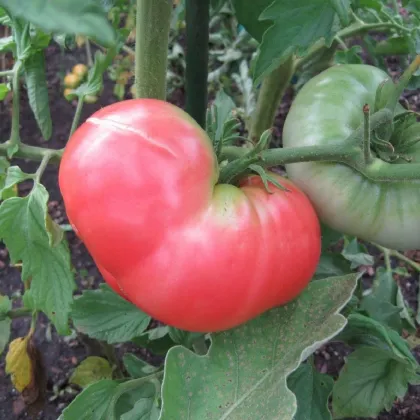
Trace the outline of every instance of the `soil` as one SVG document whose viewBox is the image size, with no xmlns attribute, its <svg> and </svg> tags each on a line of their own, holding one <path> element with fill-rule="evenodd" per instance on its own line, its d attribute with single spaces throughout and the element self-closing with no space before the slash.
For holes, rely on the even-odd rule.
<svg viewBox="0 0 420 420">
<path fill-rule="evenodd" d="M 36 344 L 42 355 L 47 374 L 47 385 L 44 405 L 31 410 L 27 409 L 22 398 L 12 385 L 9 377 L 5 374 L 4 355 L 0 358 L 0 420 L 25 419 L 56 420 L 62 411 L 71 401 L 79 390 L 69 385 L 67 381 L 74 368 L 89 354 L 100 354 L 100 350 L 89 345 L 80 337 L 59 337 L 43 315 L 38 322 L 35 338 Z M 65 146 L 75 109 L 75 103 L 68 103 L 63 96 L 62 77 L 77 62 L 87 62 L 82 50 L 63 52 L 56 46 L 51 46 L 46 52 L 50 104 L 54 128 L 52 139 L 47 143 L 50 148 L 61 148 Z M 85 247 L 71 232 L 67 234 L 74 266 L 77 270 L 78 294 L 82 290 L 95 288 L 103 281 Z M 380 414 L 379 420 L 420 419 L 420 386 L 410 386 L 408 394 L 402 401 L 396 401 L 391 412 Z M 19 304 L 23 287 L 18 269 L 10 267 L 7 250 L 0 246 L 0 294 L 17 297 L 15 304 Z M 315 364 L 321 372 L 330 374 L 336 377 L 343 364 L 349 349 L 339 344 L 328 344 L 315 353 Z M 57 167 L 49 166 L 45 172 L 42 181 L 50 193 L 49 209 L 52 216 L 59 224 L 67 222 L 57 182 Z M 26 92 L 22 88 L 21 97 L 21 137 L 23 142 L 33 145 L 41 146 L 45 145 L 28 104 Z M 104 90 L 97 103 L 84 106 L 81 122 L 98 109 L 118 100 L 113 94 L 113 82 L 105 78 Z M 418 277 L 411 271 L 413 277 L 401 279 L 405 298 L 415 310 L 417 303 Z M 6 140 L 10 132 L 10 102 L 6 101 L 0 104 L 0 140 Z M 292 98 L 292 91 L 289 89 L 280 107 L 276 122 L 276 144 L 279 140 L 283 122 Z M 118 356 L 128 350 L 156 364 L 160 363 L 162 358 L 154 358 L 147 350 L 124 344 L 116 347 Z M 29 328 L 30 319 L 20 318 L 13 321 L 12 330 L 12 338 L 25 335 Z M 173 93 L 169 100 L 179 106 L 183 105 L 184 92 L 180 89 Z M 37 166 L 36 162 L 16 161 L 26 171 L 34 171 Z M 370 267 L 365 276 L 365 281 L 370 282 L 374 275 L 375 267 Z M 19 192 L 24 195 L 30 188 L 30 184 L 21 184 Z M 413 93 L 409 100 L 419 106 L 420 102 Z M 398 63 L 390 66 L 393 70 L 398 70 Z M 420 262 L 420 252 L 413 256 Z M 379 256 L 376 264 L 383 264 Z M 417 357 L 420 353 L 415 351 Z"/>
</svg>

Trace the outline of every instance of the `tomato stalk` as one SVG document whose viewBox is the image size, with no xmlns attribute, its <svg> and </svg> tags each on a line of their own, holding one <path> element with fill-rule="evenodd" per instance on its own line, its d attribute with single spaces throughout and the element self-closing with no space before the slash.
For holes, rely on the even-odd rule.
<svg viewBox="0 0 420 420">
<path fill-rule="evenodd" d="M 19 128 L 20 122 L 19 102 L 20 96 L 20 89 L 19 74 L 23 63 L 19 60 L 17 60 L 14 66 L 13 71 L 13 76 L 12 87 L 13 91 L 12 108 L 12 123 L 10 140 L 9 145 L 10 149 L 13 154 L 19 146 L 20 140 Z"/>
<path fill-rule="evenodd" d="M 166 100 L 166 76 L 170 23 L 172 8 L 172 0 L 137 0 L 136 22 L 135 67 L 135 86 L 137 98 L 152 98 Z"/>
<path fill-rule="evenodd" d="M 363 107 L 364 119 L 364 133 L 363 142 L 364 160 L 367 165 L 371 160 L 370 139 L 371 134 L 370 123 L 370 109 L 368 104 L 364 104 L 366 105 Z"/>
<path fill-rule="evenodd" d="M 256 143 L 264 131 L 270 128 L 273 124 L 278 107 L 290 82 L 294 72 L 294 58 L 291 54 L 278 68 L 273 71 L 263 80 L 257 102 L 256 108 L 253 114 L 250 130 L 250 140 L 254 143 Z"/>
<path fill-rule="evenodd" d="M 18 150 L 12 155 L 16 158 L 27 159 L 35 161 L 41 161 L 46 153 L 52 153 L 50 163 L 59 164 L 63 151 L 64 150 L 55 150 L 49 149 L 42 147 L 33 146 L 20 143 Z M 0 144 L 0 156 L 6 156 L 8 151 L 12 145 L 9 139 L 4 143 Z"/>
<path fill-rule="evenodd" d="M 187 38 L 186 71 L 185 85 L 186 93 L 186 110 L 197 122 L 201 127 L 205 128 L 208 97 L 207 85 L 208 71 L 208 58 L 209 26 L 210 0 L 186 0 L 186 30 Z"/>
<path fill-rule="evenodd" d="M 83 106 L 84 100 L 83 96 L 80 96 L 78 100 L 78 101 L 75 113 L 70 131 L 69 137 L 71 137 L 76 129 L 78 125 L 80 118 Z"/>
</svg>

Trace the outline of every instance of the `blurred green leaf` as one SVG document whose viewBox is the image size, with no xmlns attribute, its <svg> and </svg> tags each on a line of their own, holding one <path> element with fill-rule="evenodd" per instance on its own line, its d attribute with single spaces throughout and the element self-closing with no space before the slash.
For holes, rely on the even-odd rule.
<svg viewBox="0 0 420 420">
<path fill-rule="evenodd" d="M 47 32 L 54 32 L 85 35 L 96 40 L 104 46 L 109 47 L 115 43 L 115 33 L 107 18 L 105 11 L 95 0 L 24 0 L 20 1 L 12 0 L 0 0 L 0 6 L 7 10 L 10 14 L 16 17 L 21 18 L 33 23 Z"/>
<path fill-rule="evenodd" d="M 267 9 L 265 9 L 259 19 L 271 20 L 273 24 L 263 35 L 260 51 L 255 67 L 254 80 L 255 84 L 259 83 L 265 76 L 276 68 L 292 54 L 299 56 L 303 56 L 308 50 L 308 48 L 320 39 L 325 39 L 326 46 L 330 46 L 334 35 L 338 28 L 334 26 L 335 18 L 335 11 L 330 2 L 323 0 L 274 0 Z"/>
<path fill-rule="evenodd" d="M 234 7 L 238 21 L 255 40 L 261 42 L 263 34 L 270 26 L 273 23 L 269 21 L 262 21 L 260 18 L 261 13 L 274 1 L 272 0 L 231 0 Z"/>
<path fill-rule="evenodd" d="M 46 74 L 44 51 L 39 50 L 32 54 L 26 59 L 24 63 L 25 79 L 28 92 L 29 103 L 34 114 L 39 127 L 45 140 L 51 139 L 52 131 L 52 122 L 50 112 Z"/>
</svg>

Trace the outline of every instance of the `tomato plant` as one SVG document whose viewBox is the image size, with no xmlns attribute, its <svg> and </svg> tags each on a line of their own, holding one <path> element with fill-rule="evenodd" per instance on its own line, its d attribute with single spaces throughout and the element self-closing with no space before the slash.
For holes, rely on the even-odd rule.
<svg viewBox="0 0 420 420">
<path fill-rule="evenodd" d="M 418 332 L 420 321 L 418 286 L 420 236 L 418 215 L 420 168 L 418 116 L 420 9 L 417 1 L 299 0 L 72 0 L 25 2 L 0 0 L 0 95 L 2 118 L 0 153 L 0 239 L 0 363 L 17 392 L 1 406 L 5 416 L 47 417 L 52 410 L 61 420 L 200 419 L 271 419 L 394 418 L 415 416 L 415 409 L 402 398 L 415 398 L 419 381 Z"/>
</svg>

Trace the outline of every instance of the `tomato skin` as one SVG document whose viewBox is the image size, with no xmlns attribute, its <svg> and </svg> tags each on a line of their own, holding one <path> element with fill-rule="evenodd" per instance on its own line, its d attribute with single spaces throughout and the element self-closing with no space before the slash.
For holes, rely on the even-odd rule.
<svg viewBox="0 0 420 420">
<path fill-rule="evenodd" d="M 367 241 L 375 242 L 391 249 L 407 250 L 420 248 L 420 181 L 390 182 L 375 182 L 344 164 L 313 162 L 286 164 L 287 173 L 294 183 L 308 195 L 322 221 L 331 227 L 343 233 L 356 236 Z M 381 70 L 368 65 L 340 65 L 328 69 L 306 83 L 296 96 L 286 119 L 283 132 L 283 147 L 294 147 L 336 144 L 345 140 L 363 121 L 362 106 L 367 103 L 373 110 L 376 90 L 379 84 L 389 76 Z M 416 163 L 420 163 L 420 143 L 407 152 Z"/>
<path fill-rule="evenodd" d="M 115 103 L 96 112 L 74 133 L 65 150 L 59 170 L 59 183 L 70 222 L 98 264 L 116 280 L 124 296 L 151 316 L 169 325 L 189 331 L 210 332 L 232 328 L 275 306 L 283 304 L 293 299 L 306 287 L 316 268 L 320 254 L 320 228 L 316 214 L 307 197 L 289 181 L 273 174 L 291 192 L 286 192 L 271 185 L 272 195 L 266 191 L 259 175 L 245 178 L 239 187 L 217 183 L 218 166 L 209 137 L 184 111 L 168 103 L 151 99 L 134 99 Z"/>
</svg>

